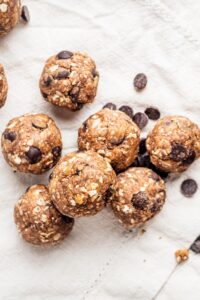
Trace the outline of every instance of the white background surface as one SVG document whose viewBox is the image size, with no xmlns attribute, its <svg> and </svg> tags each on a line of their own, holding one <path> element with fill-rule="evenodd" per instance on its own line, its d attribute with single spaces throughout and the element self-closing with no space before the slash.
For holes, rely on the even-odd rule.
<svg viewBox="0 0 200 300">
<path fill-rule="evenodd" d="M 199 124 L 200 110 L 200 2 L 196 0 L 70 0 L 26 0 L 31 14 L 31 22 L 28 26 L 18 25 L 16 29 L 5 38 L 0 40 L 0 61 L 5 67 L 9 83 L 9 94 L 6 105 L 0 112 L 0 131 L 2 132 L 10 118 L 29 112 L 45 112 L 54 118 L 62 131 L 65 153 L 76 148 L 77 130 L 86 117 L 98 110 L 109 100 L 119 104 L 129 104 L 137 111 L 141 111 L 150 105 L 158 106 L 163 116 L 167 114 L 184 114 Z M 138 232 L 125 232 L 114 218 L 110 211 L 106 210 L 92 218 L 84 218 L 77 220 L 73 232 L 61 245 L 48 250 L 30 246 L 22 241 L 18 235 L 13 220 L 13 208 L 16 201 L 28 186 L 34 183 L 46 183 L 48 174 L 38 176 L 14 174 L 0 155 L 0 299 L 5 300 L 25 299 L 32 300 L 40 299 L 57 300 L 148 300 L 152 299 L 163 300 L 200 300 L 200 256 L 190 253 L 190 260 L 177 268 L 174 257 L 175 250 L 189 246 L 200 232 L 200 191 L 191 199 L 184 198 L 179 191 L 182 180 L 191 176 L 200 184 L 199 173 L 200 162 L 198 161 L 178 179 L 168 184 L 167 201 L 161 213 L 144 227 L 147 231 L 142 235 Z M 100 82 L 96 101 L 79 112 L 73 113 L 62 111 L 43 101 L 38 88 L 38 81 L 45 60 L 51 55 L 65 49 L 86 51 L 95 59 L 100 73 Z M 136 93 L 132 86 L 133 77 L 139 72 L 146 73 L 149 80 L 147 88 L 142 93 Z M 144 134 L 154 125 L 150 122 Z"/>
</svg>

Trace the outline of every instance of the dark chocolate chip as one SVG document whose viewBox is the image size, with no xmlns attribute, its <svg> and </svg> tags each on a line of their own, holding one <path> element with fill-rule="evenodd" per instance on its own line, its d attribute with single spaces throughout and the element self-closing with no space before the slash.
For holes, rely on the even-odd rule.
<svg viewBox="0 0 200 300">
<path fill-rule="evenodd" d="M 53 175 L 53 173 L 50 173 L 49 177 L 49 181 L 52 179 Z"/>
<path fill-rule="evenodd" d="M 62 151 L 60 146 L 57 146 L 53 148 L 52 151 L 53 156 L 57 159 L 58 158 L 61 156 L 61 151 Z"/>
<path fill-rule="evenodd" d="M 181 191 L 184 196 L 188 197 L 192 197 L 196 192 L 198 188 L 198 186 L 195 180 L 191 179 L 187 179 L 183 181 L 181 185 Z"/>
<path fill-rule="evenodd" d="M 75 110 L 77 111 L 82 109 L 84 105 L 83 103 L 77 103 Z"/>
<path fill-rule="evenodd" d="M 152 164 L 151 165 L 151 169 L 157 174 L 164 180 L 167 179 L 167 178 L 169 174 L 169 173 L 163 171 L 157 168 Z"/>
<path fill-rule="evenodd" d="M 131 201 L 133 206 L 137 209 L 144 210 L 146 207 L 148 203 L 148 199 L 145 193 L 144 192 L 140 192 L 138 193 L 133 195 L 132 199 Z"/>
<path fill-rule="evenodd" d="M 192 244 L 191 243 L 190 249 L 194 252 L 198 254 L 200 253 L 200 236 L 198 236 Z"/>
<path fill-rule="evenodd" d="M 102 109 L 107 108 L 111 110 L 116 110 L 117 108 L 118 107 L 114 104 L 112 103 L 108 103 L 102 107 L 104 108 Z"/>
<path fill-rule="evenodd" d="M 140 141 L 139 148 L 139 154 L 145 154 L 147 152 L 146 145 L 146 138 L 142 138 Z"/>
<path fill-rule="evenodd" d="M 64 71 L 59 72 L 56 77 L 56 79 L 58 79 L 59 80 L 68 78 L 70 74 L 69 72 L 64 70 Z"/>
<path fill-rule="evenodd" d="M 147 115 L 150 120 L 158 120 L 160 117 L 160 113 L 158 109 L 153 107 L 150 107 L 145 110 L 145 114 Z"/>
<path fill-rule="evenodd" d="M 120 107 L 119 110 L 123 112 L 129 116 L 131 118 L 133 118 L 133 109 L 129 106 L 124 105 Z"/>
<path fill-rule="evenodd" d="M 92 71 L 93 78 L 94 77 L 95 77 L 99 75 L 99 74 L 96 69 L 95 67 Z"/>
<path fill-rule="evenodd" d="M 134 79 L 134 87 L 139 90 L 141 90 L 145 88 L 147 84 L 147 78 L 145 74 L 141 73 L 140 73 L 136 75 Z"/>
<path fill-rule="evenodd" d="M 49 75 L 44 81 L 45 86 L 49 87 L 51 85 L 52 79 Z"/>
<path fill-rule="evenodd" d="M 32 165 L 33 164 L 38 163 L 42 158 L 42 154 L 39 148 L 33 146 L 32 145 L 26 153 L 26 155 Z"/>
<path fill-rule="evenodd" d="M 29 12 L 28 7 L 24 5 L 25 6 L 22 6 L 21 14 L 21 18 L 26 22 L 29 22 L 30 20 L 30 16 Z"/>
<path fill-rule="evenodd" d="M 150 210 L 152 213 L 155 213 L 159 211 L 160 210 L 160 206 L 159 202 L 156 201 L 152 206 Z"/>
<path fill-rule="evenodd" d="M 57 56 L 58 59 L 68 59 L 72 57 L 73 55 L 73 53 L 69 51 L 62 51 L 58 53 Z"/>
<path fill-rule="evenodd" d="M 173 144 L 172 144 L 170 156 L 171 159 L 176 162 L 184 161 L 187 157 L 187 150 L 184 146 L 180 144 L 175 143 Z"/>
<path fill-rule="evenodd" d="M 79 90 L 75 92 L 71 91 L 69 92 L 69 96 L 71 100 L 72 103 L 77 104 L 80 91 L 81 90 Z"/>
<path fill-rule="evenodd" d="M 87 121 L 84 121 L 82 125 L 82 131 L 85 132 L 86 132 L 87 128 L 88 128 L 87 125 Z"/>
<path fill-rule="evenodd" d="M 137 113 L 133 116 L 133 120 L 140 129 L 144 128 L 146 126 L 148 122 L 148 118 L 147 117 L 144 113 L 139 112 Z"/>
<path fill-rule="evenodd" d="M 17 137 L 15 132 L 5 132 L 4 134 L 4 138 L 12 142 L 17 138 L 15 137 Z"/>
<path fill-rule="evenodd" d="M 183 160 L 183 164 L 189 165 L 193 163 L 196 158 L 196 154 L 194 150 L 190 150 L 188 155 L 186 159 Z"/>
</svg>

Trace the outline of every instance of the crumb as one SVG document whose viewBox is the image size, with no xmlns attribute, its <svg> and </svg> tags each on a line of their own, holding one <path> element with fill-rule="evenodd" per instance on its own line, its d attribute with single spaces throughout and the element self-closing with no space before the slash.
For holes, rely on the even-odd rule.
<svg viewBox="0 0 200 300">
<path fill-rule="evenodd" d="M 140 234 L 143 235 L 146 231 L 146 229 L 141 229 Z"/>
<path fill-rule="evenodd" d="M 177 263 L 180 263 L 186 261 L 189 257 L 189 250 L 187 249 L 180 249 L 176 251 L 175 254 L 176 259 Z"/>
</svg>

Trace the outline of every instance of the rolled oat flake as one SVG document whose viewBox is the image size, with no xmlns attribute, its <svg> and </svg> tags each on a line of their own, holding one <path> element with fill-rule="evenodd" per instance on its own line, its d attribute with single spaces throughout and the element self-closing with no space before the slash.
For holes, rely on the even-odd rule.
<svg viewBox="0 0 200 300">
<path fill-rule="evenodd" d="M 198 186 L 195 180 L 191 179 L 187 179 L 183 181 L 181 185 L 181 191 L 184 196 L 188 197 L 192 197 L 196 192 L 198 188 Z"/>
</svg>

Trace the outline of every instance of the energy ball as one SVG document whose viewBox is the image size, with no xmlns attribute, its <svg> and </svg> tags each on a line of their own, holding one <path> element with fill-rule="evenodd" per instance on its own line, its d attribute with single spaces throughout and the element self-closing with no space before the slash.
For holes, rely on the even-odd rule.
<svg viewBox="0 0 200 300">
<path fill-rule="evenodd" d="M 143 224 L 150 219 L 156 215 L 162 208 L 165 201 L 166 195 L 166 190 L 164 181 L 155 173 L 151 170 L 147 168 L 130 168 L 126 171 L 118 175 L 116 183 L 114 186 L 112 195 L 110 199 L 111 206 L 116 216 L 123 225 L 128 228 L 133 228 Z"/>
<path fill-rule="evenodd" d="M 49 116 L 45 114 L 27 114 L 22 116 L 12 119 L 8 124 L 2 136 L 2 149 L 4 157 L 13 170 L 28 173 L 26 172 L 37 174 L 43 173 L 51 168 L 56 164 L 59 159 L 61 155 L 62 145 L 61 135 L 60 131 L 53 120 Z"/>
<path fill-rule="evenodd" d="M 64 215 L 72 217 L 77 217 L 94 215 L 103 209 L 106 203 L 107 196 L 115 181 L 116 176 L 111 166 L 106 160 L 96 153 L 91 151 L 86 152 L 76 152 L 65 155 L 59 162 L 54 169 L 49 184 L 49 190 L 52 200 L 59 211 Z"/>
<path fill-rule="evenodd" d="M 89 117 L 83 124 L 79 130 L 78 135 L 78 145 L 80 150 L 93 150 L 97 152 L 104 157 L 108 159 L 111 164 L 116 171 L 120 171 L 125 169 L 133 163 L 138 153 L 139 148 L 140 136 L 140 131 L 136 124 L 132 121 L 130 117 L 123 112 L 116 110 L 111 110 L 106 108 Z"/>
<path fill-rule="evenodd" d="M 98 71 L 97 73 L 95 62 L 86 54 L 79 52 L 62 51 L 56 55 L 52 56 L 47 60 L 40 79 L 40 86 L 41 92 L 44 98 L 51 103 L 58 106 L 66 108 L 73 111 L 80 110 L 84 104 L 93 102 L 94 98 L 95 98 L 98 84 L 99 76 Z"/>
<path fill-rule="evenodd" d="M 0 63 L 0 109 L 3 105 L 4 106 L 7 96 L 8 89 L 8 85 L 6 77 L 3 66 Z"/>
<path fill-rule="evenodd" d="M 146 146 L 150 156 L 151 162 L 158 168 L 164 171 L 169 172 L 173 172 L 177 173 L 185 171 L 194 160 L 200 156 L 200 130 L 197 125 L 192 122 L 187 118 L 182 116 L 168 116 L 159 120 L 152 131 L 148 136 L 146 143 Z"/>
<path fill-rule="evenodd" d="M 47 188 L 43 185 L 35 185 L 30 187 L 26 193 L 20 198 L 15 206 L 14 213 L 15 222 L 19 231 L 23 238 L 23 239 L 32 244 L 37 245 L 53 245 L 58 243 L 64 239 L 69 233 L 71 231 L 75 221 L 71 218 L 61 215 L 60 213 L 55 207 L 52 202 Z"/>
<path fill-rule="evenodd" d="M 15 27 L 19 21 L 21 14 L 21 1 L 19 0 L 1 0 L 0 3 L 0 37 L 6 35 L 9 31 L 10 33 L 11 29 Z"/>
</svg>

